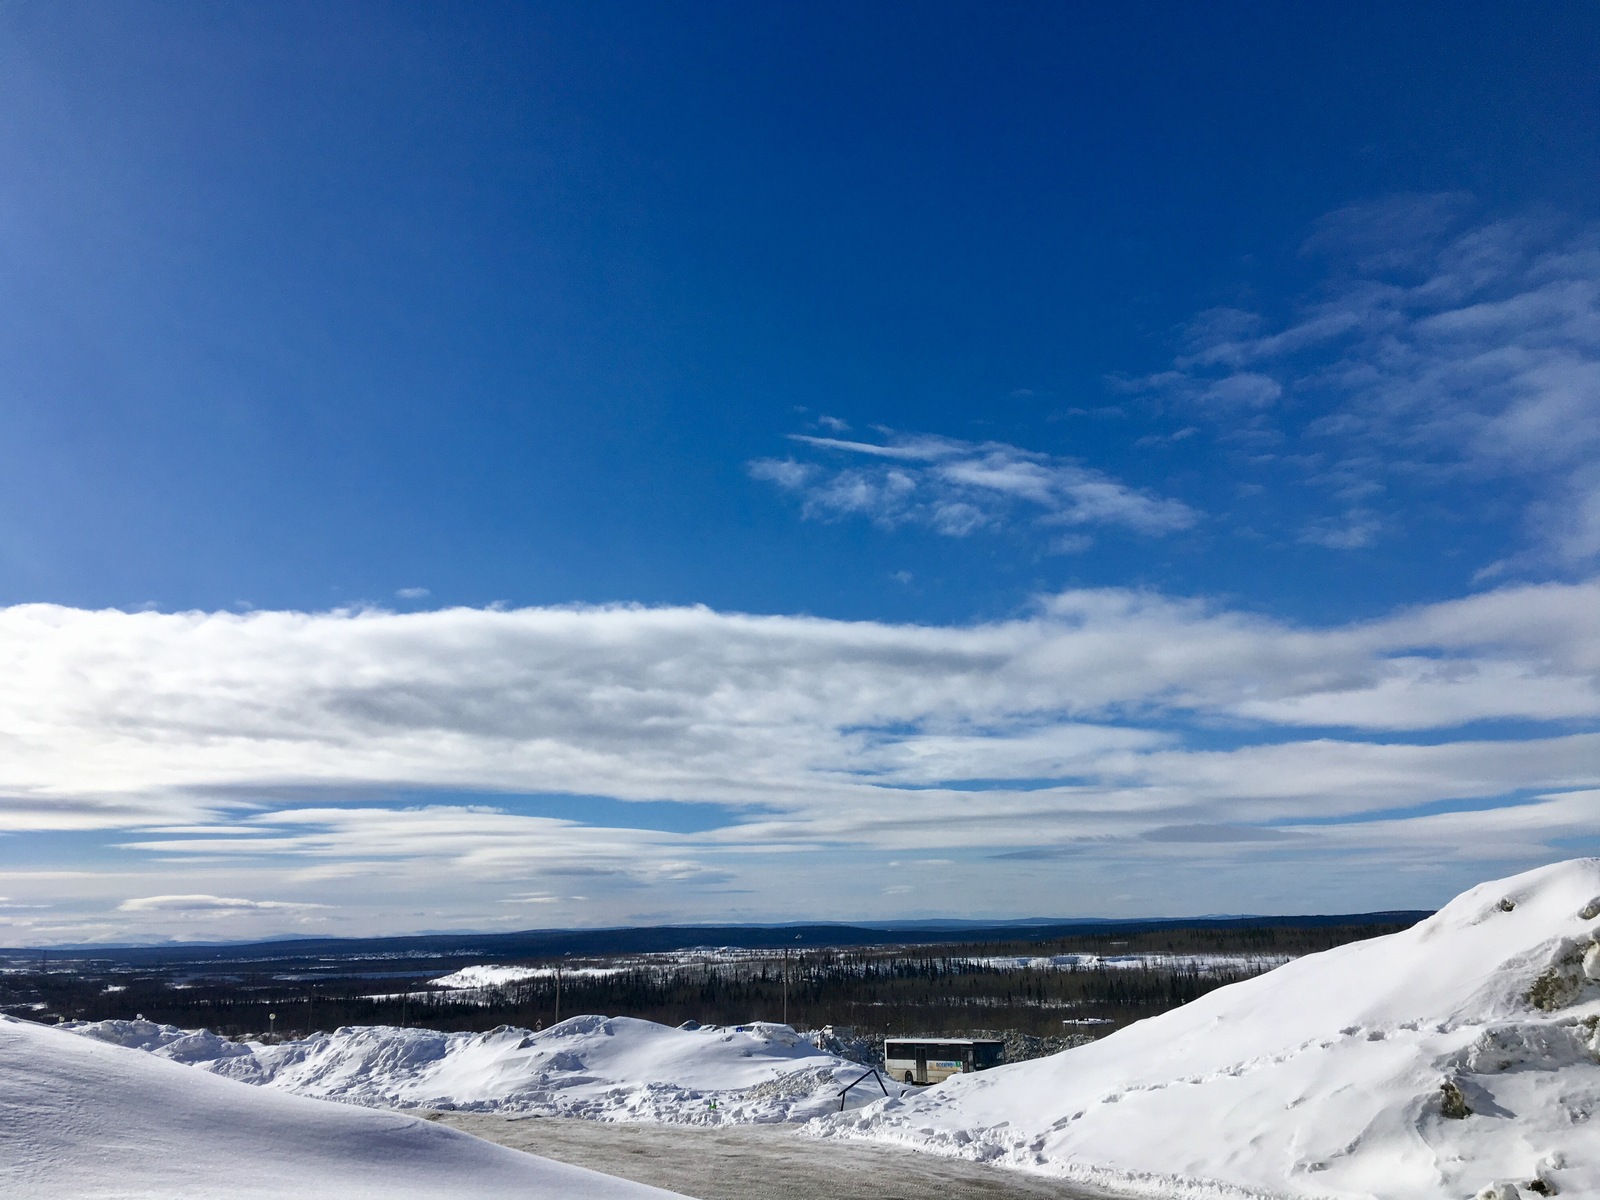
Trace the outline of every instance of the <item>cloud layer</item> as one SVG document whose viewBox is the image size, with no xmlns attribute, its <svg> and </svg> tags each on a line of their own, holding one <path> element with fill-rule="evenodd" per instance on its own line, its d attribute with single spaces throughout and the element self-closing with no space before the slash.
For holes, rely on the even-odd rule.
<svg viewBox="0 0 1600 1200">
<path fill-rule="evenodd" d="M 201 911 L 259 919 L 303 897 L 280 886 L 292 876 L 308 903 L 341 903 L 336 883 L 407 873 L 504 887 L 490 898 L 625 889 L 635 896 L 763 892 L 763 860 L 929 852 L 1069 858 L 1090 848 L 1103 863 L 1248 856 L 1264 845 L 1375 862 L 1528 853 L 1594 830 L 1600 769 L 1600 581 L 1502 588 L 1336 628 L 1302 628 L 1196 601 L 1121 590 L 1074 591 L 1044 598 L 1015 620 L 968 626 L 924 626 L 637 607 L 392 612 L 124 613 L 32 605 L 0 610 L 0 830 L 106 831 L 124 861 L 187 871 L 188 887 L 130 887 L 116 902 L 130 920 Z M 554 792 L 635 801 L 715 802 L 732 816 L 701 832 L 595 827 L 512 798 Z M 233 900 L 203 873 L 224 862 L 260 868 L 259 901 Z M 405 802 L 427 790 L 475 794 L 472 802 Z"/>
<path fill-rule="evenodd" d="M 1591 721 L 1600 716 L 1600 584 L 1510 587 L 1353 625 L 1312 630 L 1162 595 L 1107 589 L 1047 596 L 1031 614 L 995 624 L 943 627 L 720 613 L 698 606 L 226 614 L 86 611 L 37 604 L 0 610 L 1 715 L 8 735 L 0 788 L 42 816 L 58 803 L 65 822 L 123 822 L 152 796 L 208 787 L 371 784 L 605 793 L 615 797 L 764 805 L 805 794 L 814 781 L 871 773 L 882 781 L 929 783 L 1059 772 L 1085 758 L 1143 750 L 1167 737 L 1148 728 L 1176 717 L 1356 731 L 1440 730 L 1490 720 Z"/>
</svg>

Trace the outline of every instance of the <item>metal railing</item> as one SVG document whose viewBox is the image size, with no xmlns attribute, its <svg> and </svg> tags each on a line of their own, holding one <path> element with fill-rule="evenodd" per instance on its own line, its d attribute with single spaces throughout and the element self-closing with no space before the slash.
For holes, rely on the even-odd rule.
<svg viewBox="0 0 1600 1200">
<path fill-rule="evenodd" d="M 844 1111 L 847 1093 L 860 1083 L 871 1077 L 877 1081 L 885 1097 L 889 1096 L 886 1085 L 877 1069 L 869 1069 L 868 1071 L 849 1084 L 839 1092 L 840 1106 L 840 1112 Z"/>
</svg>

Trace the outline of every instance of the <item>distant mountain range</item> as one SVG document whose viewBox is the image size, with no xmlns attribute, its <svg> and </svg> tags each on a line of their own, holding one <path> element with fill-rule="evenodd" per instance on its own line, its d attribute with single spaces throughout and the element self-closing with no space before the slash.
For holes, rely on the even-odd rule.
<svg viewBox="0 0 1600 1200">
<path fill-rule="evenodd" d="M 372 938 L 285 938 L 243 943 L 168 943 L 137 945 L 67 945 L 0 952 L 16 956 L 58 953 L 131 963 L 171 962 L 175 955 L 191 961 L 302 959 L 323 956 L 346 958 L 354 956 L 472 958 L 483 961 L 561 956 L 666 952 L 711 946 L 753 949 L 856 947 L 903 943 L 909 939 L 930 944 L 965 942 L 1038 942 L 1117 931 L 1135 934 L 1174 929 L 1313 928 L 1344 925 L 1410 925 L 1432 914 L 1426 911 L 1404 910 L 1357 914 L 1216 916 L 1150 919 L 1032 918 L 1003 921 L 935 920 L 858 923 L 734 924 L 531 930 L 503 933 L 438 933 Z"/>
</svg>

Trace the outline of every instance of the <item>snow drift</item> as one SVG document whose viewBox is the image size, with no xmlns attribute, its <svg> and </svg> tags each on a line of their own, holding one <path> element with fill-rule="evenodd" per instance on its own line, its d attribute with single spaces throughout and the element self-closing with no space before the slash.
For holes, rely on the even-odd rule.
<svg viewBox="0 0 1600 1200">
<path fill-rule="evenodd" d="M 486 1033 L 449 1033 L 394 1027 L 350 1027 L 279 1045 L 233 1042 L 206 1031 L 189 1031 L 144 1021 L 109 1021 L 66 1026 L 74 1032 L 154 1054 L 240 1081 L 311 1096 L 387 1108 L 456 1109 L 520 1114 L 704 1124 L 798 1121 L 838 1109 L 838 1091 L 864 1073 L 860 1065 L 821 1051 L 786 1025 L 759 1023 L 735 1027 L 673 1028 L 638 1019 L 577 1016 L 539 1032 L 506 1026 Z M 870 1099 L 864 1085 L 850 1094 L 857 1105 Z"/>
<path fill-rule="evenodd" d="M 1566 862 L 1474 888 L 1411 930 L 1312 955 L 1060 1055 L 953 1079 L 914 1098 L 889 1100 L 813 1125 L 818 1134 L 873 1138 L 1100 1183 L 1146 1195 L 1431 1198 L 1600 1195 L 1600 991 L 1600 858 Z"/>
<path fill-rule="evenodd" d="M 116 1198 L 290 1200 L 316 1196 L 355 1200 L 441 1200 L 452 1197 L 576 1200 L 647 1200 L 672 1194 L 514 1151 L 408 1116 L 332 1104 L 243 1086 L 171 1062 L 0 1016 L 0 1195 L 21 1200 Z"/>
</svg>

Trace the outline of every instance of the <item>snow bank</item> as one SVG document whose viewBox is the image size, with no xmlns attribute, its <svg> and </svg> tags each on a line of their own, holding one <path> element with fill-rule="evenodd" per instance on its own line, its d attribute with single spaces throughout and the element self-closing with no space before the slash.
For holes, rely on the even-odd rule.
<svg viewBox="0 0 1600 1200">
<path fill-rule="evenodd" d="M 205 1031 L 194 1032 L 144 1021 L 110 1021 L 66 1026 L 73 1032 L 149 1052 L 241 1081 L 310 1096 L 388 1108 L 454 1109 L 623 1121 L 659 1121 L 692 1124 L 757 1123 L 806 1120 L 838 1108 L 838 1092 L 864 1072 L 858 1064 L 820 1050 L 786 1025 L 759 1023 L 736 1027 L 673 1028 L 638 1019 L 577 1016 L 538 1033 L 506 1026 L 487 1033 L 450 1033 L 388 1027 L 349 1027 L 282 1045 L 237 1044 Z M 869 1102 L 868 1083 L 850 1092 L 850 1103 Z"/>
<path fill-rule="evenodd" d="M 1100 1183 L 1147 1195 L 1432 1198 L 1600 1195 L 1600 1037 L 1600 859 L 1570 861 L 1475 888 L 1411 930 L 1314 954 L 1063 1054 L 951 1080 L 912 1098 L 887 1101 L 810 1126 L 819 1135 L 868 1137 Z"/>
<path fill-rule="evenodd" d="M 174 1063 L 0 1016 L 0 1195 L 16 1200 L 115 1198 L 293 1200 L 315 1196 L 355 1200 L 442 1200 L 453 1197 L 571 1200 L 647 1200 L 672 1194 L 501 1147 L 416 1118 L 326 1103 L 242 1086 Z"/>
</svg>

